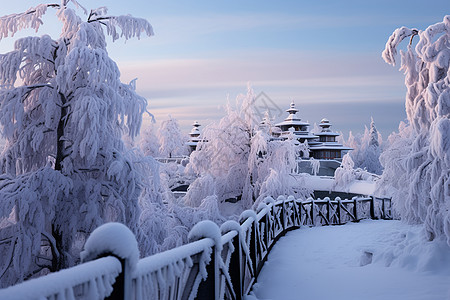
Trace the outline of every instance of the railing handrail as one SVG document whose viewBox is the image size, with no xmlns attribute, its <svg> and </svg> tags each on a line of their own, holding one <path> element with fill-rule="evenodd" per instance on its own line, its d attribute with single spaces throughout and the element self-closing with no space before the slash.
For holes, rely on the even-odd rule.
<svg viewBox="0 0 450 300">
<path fill-rule="evenodd" d="M 66 269 L 31 280 L 0 290 L 0 299 L 11 299 L 18 300 L 41 299 L 45 297 L 53 299 L 70 299 L 69 294 L 73 294 L 73 287 L 85 284 L 87 289 L 95 287 L 88 286 L 94 283 L 97 284 L 103 284 L 105 292 L 104 297 L 110 294 L 112 290 L 112 284 L 115 280 L 122 270 L 121 262 L 115 257 L 111 256 L 107 256 Z M 94 282 L 100 280 L 103 282 Z"/>
<path fill-rule="evenodd" d="M 258 207 L 258 212 L 246 211 L 241 214 L 240 223 L 229 221 L 223 224 L 221 229 L 212 221 L 203 221 L 195 226 L 190 233 L 198 239 L 179 247 L 140 259 L 135 267 L 131 266 L 132 274 L 124 277 L 133 282 L 132 298 L 137 300 L 157 297 L 163 299 L 193 299 L 197 297 L 212 299 L 234 299 L 239 300 L 250 291 L 271 249 L 278 239 L 288 231 L 303 226 L 313 226 L 319 223 L 324 225 L 341 224 L 351 221 L 358 221 L 362 218 L 374 218 L 391 219 L 391 199 L 368 197 L 354 198 L 350 200 L 337 198 L 333 200 L 328 198 L 300 200 L 291 197 L 287 199 L 283 196 L 275 200 L 269 197 Z M 33 295 L 48 297 L 63 290 L 67 293 L 74 293 L 71 287 L 95 280 L 97 275 L 111 286 L 115 278 L 127 263 L 114 257 L 105 257 L 87 263 L 14 286 L 0 291 L 0 299 L 24 299 L 18 291 L 23 290 L 25 286 L 45 285 L 49 282 L 61 282 L 55 291 L 40 294 L 40 290 L 34 290 Z M 89 273 L 89 277 L 69 281 L 69 287 L 62 277 L 73 276 L 65 274 L 81 274 L 92 267 L 96 266 L 103 271 L 96 274 Z M 115 292 L 109 299 L 123 299 L 127 297 L 124 292 L 115 293 L 117 289 L 123 289 L 123 278 L 113 286 Z M 210 230 L 196 232 L 202 222 L 209 222 Z"/>
</svg>

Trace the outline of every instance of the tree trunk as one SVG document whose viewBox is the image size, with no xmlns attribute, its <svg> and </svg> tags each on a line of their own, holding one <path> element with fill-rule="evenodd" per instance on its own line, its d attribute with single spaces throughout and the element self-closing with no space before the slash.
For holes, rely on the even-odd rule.
<svg viewBox="0 0 450 300">
<path fill-rule="evenodd" d="M 55 170 L 62 171 L 62 161 L 65 157 L 64 152 L 64 129 L 66 121 L 67 113 L 66 101 L 67 102 L 66 96 L 60 93 L 61 105 L 61 110 L 60 117 L 57 130 L 57 149 L 55 165 Z"/>
</svg>

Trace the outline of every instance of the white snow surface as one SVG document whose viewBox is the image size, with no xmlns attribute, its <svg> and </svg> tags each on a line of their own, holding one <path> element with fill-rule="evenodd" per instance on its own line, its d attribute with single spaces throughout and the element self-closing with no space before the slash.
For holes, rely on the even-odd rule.
<svg viewBox="0 0 450 300">
<path fill-rule="evenodd" d="M 278 299 L 288 300 L 293 299 L 317 300 L 340 299 L 358 299 L 373 300 L 377 299 L 414 300 L 437 300 L 450 299 L 450 249 L 442 239 L 426 243 L 422 226 L 406 225 L 400 221 L 364 220 L 359 223 L 351 223 L 341 226 L 334 226 L 303 228 L 290 232 L 279 240 L 272 250 L 247 300 Z"/>
<path fill-rule="evenodd" d="M 84 249 L 80 254 L 82 261 L 89 261 L 105 255 L 106 254 L 112 254 L 121 258 L 129 260 L 129 263 L 132 268 L 136 266 L 139 260 L 139 252 L 137 242 L 135 236 L 128 227 L 120 223 L 110 222 L 112 223 L 107 223 L 95 229 L 91 234 L 85 244 Z"/>
<path fill-rule="evenodd" d="M 359 180 L 355 180 L 349 183 L 345 186 L 336 186 L 334 177 L 318 176 L 304 176 L 305 186 L 309 189 L 315 190 L 330 191 L 335 191 L 346 192 L 365 195 L 374 195 L 376 182 L 372 181 Z"/>
</svg>

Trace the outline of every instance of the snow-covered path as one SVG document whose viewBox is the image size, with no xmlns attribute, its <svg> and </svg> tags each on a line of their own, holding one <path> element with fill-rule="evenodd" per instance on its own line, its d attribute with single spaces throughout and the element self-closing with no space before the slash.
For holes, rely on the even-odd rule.
<svg viewBox="0 0 450 300">
<path fill-rule="evenodd" d="M 357 224 L 353 223 L 342 226 L 335 226 L 304 228 L 290 232 L 279 240 L 272 250 L 259 276 L 252 293 L 247 299 L 287 299 L 306 300 L 353 299 L 437 300 L 450 299 L 450 250 L 443 241 L 423 242 L 420 227 L 406 225 L 398 221 L 380 221 L 364 220 Z"/>
</svg>

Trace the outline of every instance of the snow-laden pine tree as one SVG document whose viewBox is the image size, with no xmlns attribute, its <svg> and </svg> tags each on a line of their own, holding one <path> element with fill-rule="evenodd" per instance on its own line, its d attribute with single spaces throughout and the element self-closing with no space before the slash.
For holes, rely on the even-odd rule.
<svg viewBox="0 0 450 300">
<path fill-rule="evenodd" d="M 163 121 L 158 129 L 157 134 L 158 140 L 160 145 L 159 152 L 162 157 L 167 157 L 171 158 L 175 156 L 188 155 L 188 149 L 186 144 L 187 138 L 183 135 L 181 131 L 177 120 L 169 116 L 168 120 Z"/>
<path fill-rule="evenodd" d="M 12 267 L 2 276 L 2 285 L 8 285 L 18 280 L 22 280 L 45 269 L 53 271 L 74 264 L 85 237 L 96 227 L 107 221 L 123 222 L 139 235 L 139 213 L 138 198 L 141 193 L 140 176 L 134 167 L 128 152 L 124 151 L 121 135 L 125 130 L 131 137 L 138 134 L 147 101 L 135 93 L 135 81 L 128 84 L 121 83 L 118 66 L 108 55 L 106 48 L 106 36 L 111 36 L 113 41 L 119 38 L 128 39 L 152 34 L 152 27 L 146 20 L 127 16 L 109 16 L 105 7 L 87 11 L 75 0 L 63 0 L 57 4 L 41 4 L 22 13 L 9 15 L 0 18 L 0 40 L 24 28 L 38 29 L 46 12 L 52 8 L 62 25 L 61 35 L 57 40 L 47 35 L 26 37 L 16 40 L 13 51 L 0 56 L 0 119 L 1 131 L 7 143 L 0 161 L 0 218 L 8 218 L 14 233 L 13 240 Z M 49 260 L 40 258 L 43 245 L 47 248 Z M 74 9 L 83 10 L 85 15 L 78 15 Z M 8 263 L 10 258 L 2 253 L 3 260 Z"/>
<path fill-rule="evenodd" d="M 379 158 L 381 152 L 380 143 L 380 137 L 375 125 L 373 118 L 371 120 L 370 128 L 367 134 L 367 137 L 362 139 L 363 141 L 367 140 L 367 144 L 362 147 L 360 154 L 360 158 L 361 160 L 357 166 L 368 171 L 368 172 L 376 174 L 381 175 L 383 169 L 380 163 Z"/>
<path fill-rule="evenodd" d="M 364 169 L 368 172 L 376 174 L 381 175 L 383 169 L 379 161 L 379 157 L 381 152 L 381 147 L 382 139 L 381 134 L 377 131 L 373 117 L 371 120 L 370 128 L 365 127 L 364 135 L 358 134 L 356 136 L 350 131 L 348 140 L 344 144 L 354 149 L 348 153 L 351 157 L 354 164 L 355 168 L 359 168 Z"/>
<path fill-rule="evenodd" d="M 446 15 L 443 21 L 430 26 L 424 30 L 411 29 L 404 27 L 396 29 L 390 37 L 383 52 L 382 56 L 387 63 L 395 65 L 395 58 L 399 45 L 405 38 L 409 38 L 409 43 L 406 51 L 400 51 L 401 57 L 401 68 L 405 73 L 405 83 L 407 88 L 406 101 L 406 109 L 409 125 L 400 127 L 400 132 L 391 137 L 391 145 L 382 155 L 381 160 L 385 170 L 381 184 L 382 189 L 393 189 L 393 200 L 403 219 L 409 222 L 418 223 L 424 223 L 429 241 L 439 237 L 445 237 L 450 246 L 450 91 L 450 15 Z M 415 35 L 419 40 L 415 47 L 411 47 Z"/>
</svg>

